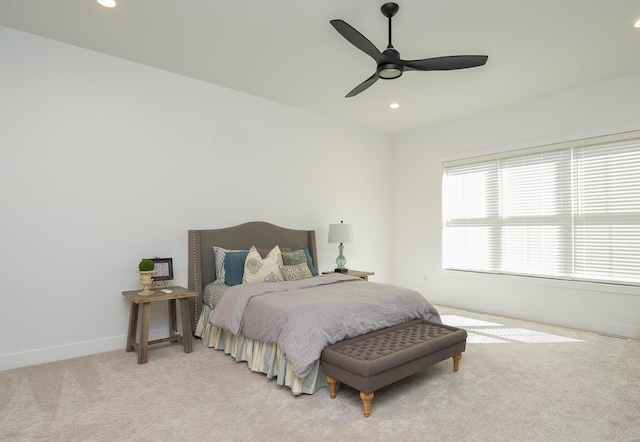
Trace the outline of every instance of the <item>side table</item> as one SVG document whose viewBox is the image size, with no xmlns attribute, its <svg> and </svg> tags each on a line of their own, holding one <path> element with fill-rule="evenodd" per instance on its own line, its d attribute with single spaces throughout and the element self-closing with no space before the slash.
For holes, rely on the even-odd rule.
<svg viewBox="0 0 640 442">
<path fill-rule="evenodd" d="M 354 270 L 348 270 L 346 274 L 350 276 L 358 277 L 366 281 L 368 281 L 368 276 L 374 275 L 375 273 L 374 272 L 370 272 Z M 325 271 L 327 272 L 323 272 L 323 274 L 331 274 L 336 272 L 334 271 Z"/>
<path fill-rule="evenodd" d="M 176 286 L 172 288 L 172 293 L 165 293 L 157 289 L 150 295 L 139 295 L 140 290 L 126 291 L 121 294 L 130 301 L 130 314 L 128 335 L 127 339 L 126 352 L 138 351 L 138 364 L 147 363 L 148 349 L 150 345 L 166 342 L 182 343 L 186 354 L 192 352 L 192 346 L 190 317 L 188 309 L 188 298 L 197 296 L 197 291 Z M 170 337 L 149 341 L 150 306 L 153 301 L 169 301 L 169 311 Z M 182 335 L 177 332 L 177 301 L 180 301 L 180 308 Z M 142 308 L 142 315 L 139 344 L 136 341 L 138 319 L 140 308 Z"/>
</svg>

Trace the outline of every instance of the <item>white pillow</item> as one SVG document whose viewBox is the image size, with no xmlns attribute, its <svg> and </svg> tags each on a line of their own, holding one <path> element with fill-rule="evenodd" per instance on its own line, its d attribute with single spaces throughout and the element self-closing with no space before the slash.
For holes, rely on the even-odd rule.
<svg viewBox="0 0 640 442">
<path fill-rule="evenodd" d="M 283 264 L 282 255 L 279 246 L 275 246 L 264 259 L 260 255 L 255 246 L 252 246 L 245 260 L 243 283 L 274 282 L 284 282 L 284 277 L 280 269 Z"/>
</svg>

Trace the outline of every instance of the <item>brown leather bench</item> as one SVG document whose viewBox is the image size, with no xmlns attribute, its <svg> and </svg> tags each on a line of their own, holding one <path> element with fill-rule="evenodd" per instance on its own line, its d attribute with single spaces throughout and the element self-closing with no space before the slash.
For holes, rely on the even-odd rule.
<svg viewBox="0 0 640 442">
<path fill-rule="evenodd" d="M 369 418 L 371 403 L 375 391 L 413 374 L 425 368 L 452 357 L 454 365 L 454 372 L 458 371 L 461 354 L 465 350 L 467 334 L 465 330 L 424 320 L 415 320 L 329 345 L 322 351 L 321 364 L 329 383 L 331 399 L 336 397 L 338 381 L 360 390 L 360 396 L 363 402 L 364 416 Z"/>
</svg>

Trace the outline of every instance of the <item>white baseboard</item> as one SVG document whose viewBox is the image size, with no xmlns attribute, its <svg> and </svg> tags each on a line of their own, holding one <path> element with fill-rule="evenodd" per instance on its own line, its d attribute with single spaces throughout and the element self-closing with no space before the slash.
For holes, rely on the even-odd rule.
<svg viewBox="0 0 640 442">
<path fill-rule="evenodd" d="M 561 314 L 556 312 L 544 311 L 540 311 L 532 309 L 525 311 L 509 308 L 497 307 L 493 305 L 447 299 L 432 299 L 432 303 L 437 305 L 446 306 L 463 310 L 467 310 L 478 313 L 485 313 L 547 324 L 587 331 L 591 331 L 595 333 L 601 333 L 635 339 L 640 339 L 640 326 L 626 324 L 614 323 L 593 318 L 586 318 L 571 316 L 564 312 Z"/>
<path fill-rule="evenodd" d="M 0 371 L 27 366 L 84 356 L 111 351 L 120 350 L 125 351 L 127 335 L 121 335 L 115 337 L 75 343 L 7 354 L 0 356 Z M 149 340 L 161 339 L 167 337 L 169 332 L 168 328 L 164 329 L 149 330 Z"/>
</svg>

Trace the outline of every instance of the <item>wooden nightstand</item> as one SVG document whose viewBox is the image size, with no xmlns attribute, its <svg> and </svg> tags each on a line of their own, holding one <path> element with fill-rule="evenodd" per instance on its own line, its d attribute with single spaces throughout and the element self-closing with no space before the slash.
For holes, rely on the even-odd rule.
<svg viewBox="0 0 640 442">
<path fill-rule="evenodd" d="M 354 270 L 348 270 L 347 275 L 361 278 L 362 279 L 368 281 L 368 276 L 374 275 L 375 273 L 374 272 L 370 272 Z M 325 271 L 327 272 L 323 272 L 323 274 L 328 274 L 335 273 L 335 271 Z"/>
<path fill-rule="evenodd" d="M 164 342 L 173 342 L 182 343 L 186 354 L 192 352 L 192 344 L 190 318 L 188 307 L 188 298 L 197 296 L 197 291 L 191 290 L 181 287 L 172 287 L 172 293 L 165 293 L 156 288 L 152 295 L 139 295 L 140 290 L 126 291 L 121 294 L 131 302 L 129 326 L 126 349 L 127 352 L 138 351 L 138 364 L 143 364 L 147 362 L 148 348 L 151 345 Z M 151 303 L 158 301 L 169 301 L 170 337 L 149 341 L 149 324 Z M 177 300 L 180 300 L 180 310 L 182 330 L 181 336 L 177 331 Z M 142 308 L 142 314 L 140 334 L 140 342 L 136 343 L 139 309 Z"/>
</svg>

